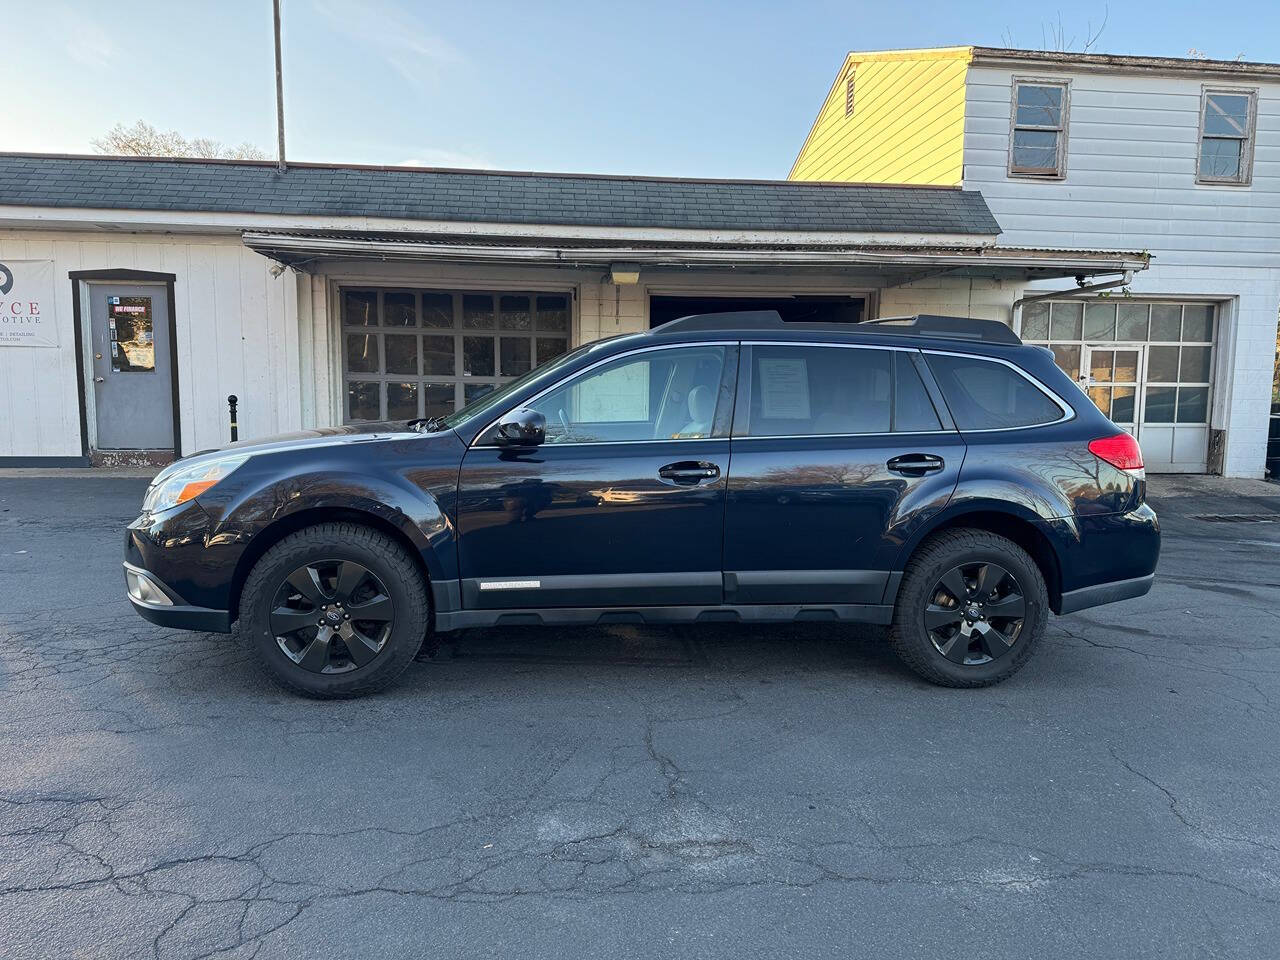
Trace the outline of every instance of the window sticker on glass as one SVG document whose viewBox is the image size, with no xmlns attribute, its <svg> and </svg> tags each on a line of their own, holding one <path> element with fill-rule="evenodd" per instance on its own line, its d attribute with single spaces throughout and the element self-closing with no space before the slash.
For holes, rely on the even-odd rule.
<svg viewBox="0 0 1280 960">
<path fill-rule="evenodd" d="M 798 358 L 771 358 L 761 357 L 758 362 L 761 404 L 761 416 L 770 419 L 808 419 L 810 415 L 809 385 L 806 360 Z"/>
<path fill-rule="evenodd" d="M 107 301 L 109 326 L 112 340 L 112 358 L 111 367 L 114 372 L 153 372 L 155 368 L 155 353 L 152 302 L 152 297 L 130 297 L 110 296 Z"/>
</svg>

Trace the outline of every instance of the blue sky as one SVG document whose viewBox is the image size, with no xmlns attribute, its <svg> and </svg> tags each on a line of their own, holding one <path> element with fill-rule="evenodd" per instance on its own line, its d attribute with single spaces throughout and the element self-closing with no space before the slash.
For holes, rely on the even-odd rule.
<svg viewBox="0 0 1280 960">
<path fill-rule="evenodd" d="M 1088 22 L 1101 23 L 1107 4 L 1082 0 L 1065 9 L 1005 0 L 978 4 L 892 2 L 593 2 L 473 0 L 448 4 L 386 0 L 284 0 L 287 143 L 291 159 L 694 176 L 784 177 L 847 50 L 963 44 L 1041 46 L 1061 14 L 1067 35 L 1082 39 Z M 186 134 L 275 148 L 270 0 L 61 2 L 0 1 L 0 32 L 6 37 L 4 150 L 91 152 L 90 141 L 116 123 L 141 120 Z M 1204 3 L 1110 3 L 1108 22 L 1096 51 L 1184 57 L 1192 46 L 1214 57 L 1280 61 L 1280 6 L 1272 0 L 1241 0 L 1227 16 L 1206 16 Z"/>
</svg>

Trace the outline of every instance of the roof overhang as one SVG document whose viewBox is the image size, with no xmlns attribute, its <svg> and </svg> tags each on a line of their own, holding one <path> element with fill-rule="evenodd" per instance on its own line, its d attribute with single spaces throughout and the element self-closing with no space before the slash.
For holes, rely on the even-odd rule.
<svg viewBox="0 0 1280 960">
<path fill-rule="evenodd" d="M 595 242 L 511 242 L 510 238 L 415 236 L 360 236 L 329 233 L 290 233 L 248 230 L 241 235 L 247 247 L 282 264 L 306 270 L 330 260 L 425 261 L 580 268 L 605 267 L 620 261 L 648 268 L 856 271 L 876 275 L 897 283 L 939 274 L 1022 280 L 1070 277 L 1087 277 L 1141 271 L 1149 266 L 1150 256 L 1146 253 L 1001 247 L 989 244 L 924 245 L 918 244 L 679 244 Z"/>
</svg>

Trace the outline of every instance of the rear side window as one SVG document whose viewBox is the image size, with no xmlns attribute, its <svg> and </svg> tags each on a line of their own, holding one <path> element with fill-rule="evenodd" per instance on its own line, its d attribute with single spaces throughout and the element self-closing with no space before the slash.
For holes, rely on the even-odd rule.
<svg viewBox="0 0 1280 960">
<path fill-rule="evenodd" d="M 1009 366 L 979 357 L 933 354 L 927 354 L 927 359 L 958 428 L 962 430 L 1005 429 L 1050 423 L 1062 419 L 1063 413 L 1059 406 L 1034 384 Z"/>
<path fill-rule="evenodd" d="M 740 436 L 766 437 L 774 436 L 870 434 L 941 429 L 938 417 L 908 355 L 895 351 L 838 347 L 758 345 L 751 347 L 749 402 L 745 423 L 735 431 Z"/>
</svg>

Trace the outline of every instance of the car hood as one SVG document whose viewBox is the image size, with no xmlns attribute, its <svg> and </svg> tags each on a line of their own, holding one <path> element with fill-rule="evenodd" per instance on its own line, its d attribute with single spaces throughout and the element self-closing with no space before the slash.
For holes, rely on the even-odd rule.
<svg viewBox="0 0 1280 960">
<path fill-rule="evenodd" d="M 365 442 L 373 440 L 421 438 L 430 435 L 410 430 L 407 421 L 385 421 L 316 428 L 230 443 L 218 448 L 212 448 L 189 455 L 181 463 L 209 456 L 243 453 L 256 455 L 297 449 Z"/>
</svg>

